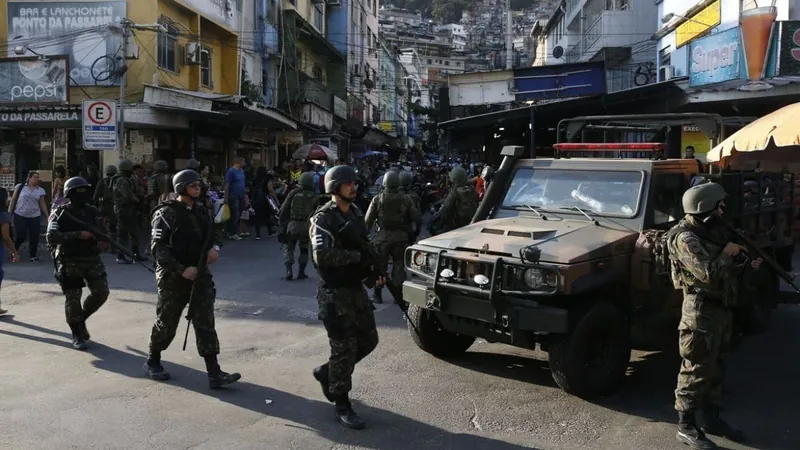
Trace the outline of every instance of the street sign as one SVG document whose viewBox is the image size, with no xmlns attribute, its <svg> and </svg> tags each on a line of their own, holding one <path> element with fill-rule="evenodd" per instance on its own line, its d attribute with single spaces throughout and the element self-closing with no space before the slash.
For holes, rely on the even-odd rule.
<svg viewBox="0 0 800 450">
<path fill-rule="evenodd" d="M 82 133 L 83 137 L 82 141 L 84 150 L 116 150 L 118 146 L 117 111 L 117 102 L 108 100 L 84 100 L 82 107 Z"/>
</svg>

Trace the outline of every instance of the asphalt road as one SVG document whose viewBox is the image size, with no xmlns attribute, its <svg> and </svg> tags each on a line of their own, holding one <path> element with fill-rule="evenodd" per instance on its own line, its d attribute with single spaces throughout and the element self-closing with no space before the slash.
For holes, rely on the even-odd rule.
<svg viewBox="0 0 800 450">
<path fill-rule="evenodd" d="M 225 391 L 208 391 L 203 362 L 191 341 L 185 353 L 180 350 L 185 324 L 170 349 L 163 355 L 165 366 L 174 376 L 166 384 L 146 379 L 141 370 L 155 313 L 153 276 L 137 266 L 119 266 L 107 259 L 112 294 L 109 301 L 88 323 L 95 344 L 89 352 L 73 351 L 64 317 L 62 296 L 52 277 L 51 262 L 7 264 L 1 298 L 11 314 L 0 320 L 0 346 L 4 359 L 0 390 L 0 449 L 335 449 L 354 448 L 395 449 L 682 449 L 675 439 L 675 414 L 672 407 L 678 360 L 674 352 L 637 352 L 624 390 L 592 403 L 566 395 L 554 386 L 543 354 L 478 341 L 467 354 L 451 361 L 439 361 L 416 348 L 409 337 L 400 311 L 391 304 L 376 309 L 381 343 L 356 369 L 352 399 L 369 426 L 363 432 L 347 430 L 338 425 L 310 371 L 328 356 L 327 337 L 316 317 L 315 280 L 282 282 L 282 258 L 275 240 L 229 243 L 214 270 L 218 288 L 217 325 L 223 351 L 219 359 L 224 370 L 241 372 L 244 380 Z M 751 448 L 717 440 L 727 448 L 800 449 L 800 364 L 797 357 L 800 340 L 800 308 L 781 306 L 769 333 L 747 340 L 731 360 L 725 417 L 751 434 Z"/>
</svg>

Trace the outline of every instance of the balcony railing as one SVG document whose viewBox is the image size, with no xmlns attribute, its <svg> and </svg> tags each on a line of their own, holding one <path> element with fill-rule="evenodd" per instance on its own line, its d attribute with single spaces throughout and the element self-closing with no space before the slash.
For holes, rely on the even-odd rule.
<svg viewBox="0 0 800 450">
<path fill-rule="evenodd" d="M 587 51 L 599 40 L 603 33 L 603 28 L 602 23 L 603 19 L 603 15 L 600 15 L 586 30 L 582 38 L 583 51 Z"/>
<path fill-rule="evenodd" d="M 314 103 L 327 109 L 331 109 L 332 105 L 332 94 L 322 82 L 309 76 L 306 74 L 301 72 L 301 80 L 300 103 Z"/>
<path fill-rule="evenodd" d="M 578 62 L 582 54 L 581 49 L 581 42 L 578 42 L 569 48 L 566 54 L 566 62 L 571 63 Z"/>
</svg>

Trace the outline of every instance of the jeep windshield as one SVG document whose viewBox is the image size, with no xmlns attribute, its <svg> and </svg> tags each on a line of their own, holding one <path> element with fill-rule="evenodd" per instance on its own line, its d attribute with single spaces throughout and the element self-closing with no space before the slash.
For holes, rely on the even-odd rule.
<svg viewBox="0 0 800 450">
<path fill-rule="evenodd" d="M 563 212 L 567 211 L 576 207 L 603 216 L 632 218 L 638 213 L 644 175 L 642 171 L 580 170 L 537 168 L 520 168 L 515 173 L 501 207 L 509 209 L 521 209 L 538 208 Z"/>
</svg>

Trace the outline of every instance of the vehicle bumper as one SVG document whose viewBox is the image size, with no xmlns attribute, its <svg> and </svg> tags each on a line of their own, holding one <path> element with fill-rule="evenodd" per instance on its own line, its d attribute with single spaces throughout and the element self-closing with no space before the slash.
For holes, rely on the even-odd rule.
<svg viewBox="0 0 800 450">
<path fill-rule="evenodd" d="M 404 281 L 403 288 L 403 294 L 404 300 L 419 307 L 456 317 L 476 320 L 516 330 L 552 333 L 567 333 L 569 329 L 568 313 L 566 309 L 544 306 L 531 299 L 505 296 L 499 302 L 504 306 L 503 311 L 497 311 L 491 302 L 487 299 L 471 297 L 457 288 L 435 291 L 432 285 L 419 281 Z"/>
</svg>

